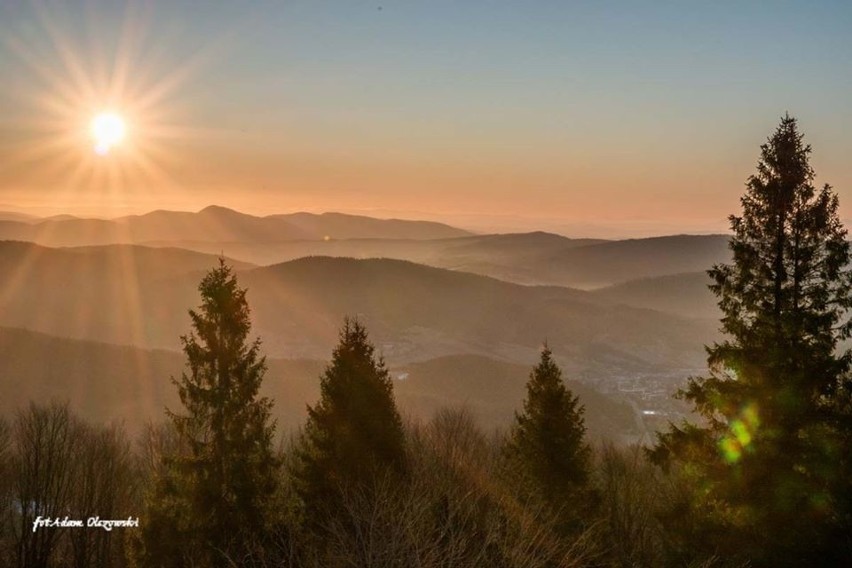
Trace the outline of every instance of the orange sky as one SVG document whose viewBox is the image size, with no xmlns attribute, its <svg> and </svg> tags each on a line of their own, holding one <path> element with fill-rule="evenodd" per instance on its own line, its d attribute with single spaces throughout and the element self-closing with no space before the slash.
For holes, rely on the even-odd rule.
<svg viewBox="0 0 852 568">
<path fill-rule="evenodd" d="M 782 9 L 770 16 L 751 5 L 734 14 L 710 7 L 637 12 L 626 3 L 620 13 L 544 5 L 518 12 L 513 4 L 392 6 L 378 13 L 342 3 L 327 4 L 258 2 L 250 13 L 236 13 L 230 5 L 189 2 L 133 4 L 121 11 L 104 2 L 86 2 L 87 11 L 48 1 L 40 10 L 18 2 L 0 7 L 0 74 L 16 78 L 0 96 L 0 209 L 50 214 L 109 216 L 160 209 L 197 210 L 214 203 L 257 214 L 329 210 L 436 219 L 487 229 L 542 228 L 576 234 L 630 235 L 724 230 L 765 140 L 786 110 L 796 116 L 814 149 L 813 162 L 820 182 L 830 181 L 840 193 L 843 216 L 852 218 L 852 115 L 848 99 L 852 70 L 848 57 L 850 11 Z M 125 114 L 129 130 L 126 145 L 105 158 L 94 156 L 86 130 L 93 115 L 107 108 Z"/>
</svg>

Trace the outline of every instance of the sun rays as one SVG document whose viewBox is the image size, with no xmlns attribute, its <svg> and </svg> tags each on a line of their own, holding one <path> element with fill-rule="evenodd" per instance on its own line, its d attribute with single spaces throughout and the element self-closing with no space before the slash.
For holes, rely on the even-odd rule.
<svg viewBox="0 0 852 568">
<path fill-rule="evenodd" d="M 2 45 L 25 69 L 8 94 L 22 112 L 5 120 L 4 156 L 0 160 L 0 173 L 16 179 L 21 190 L 51 193 L 51 200 L 58 204 L 96 203 L 105 211 L 120 211 L 154 190 L 178 194 L 184 190 L 173 174 L 186 165 L 187 153 L 180 150 L 193 138 L 200 139 L 198 128 L 188 128 L 180 101 L 182 88 L 209 58 L 210 50 L 198 50 L 189 58 L 175 58 L 175 40 L 150 35 L 152 15 L 131 4 L 122 12 L 105 15 L 90 10 L 83 15 L 71 14 L 59 4 L 35 3 L 27 25 L 4 24 Z M 62 23 L 73 17 L 86 17 L 88 28 L 103 29 L 103 33 L 74 37 Z"/>
<path fill-rule="evenodd" d="M 125 11 L 106 14 L 92 10 L 76 12 L 60 3 L 33 2 L 25 19 L 0 21 L 0 54 L 16 62 L 19 72 L 0 95 L 8 98 L 15 112 L 0 116 L 0 176 L 12 180 L 23 201 L 28 197 L 71 213 L 94 205 L 102 216 L 122 215 L 137 202 L 147 202 L 154 192 L 180 196 L 186 193 L 177 173 L 192 157 L 181 149 L 207 135 L 210 131 L 188 127 L 184 88 L 210 58 L 210 49 L 195 50 L 191 57 L 179 57 L 178 41 L 161 34 L 153 37 L 151 5 L 128 3 Z M 79 292 L 72 311 L 65 314 L 67 337 L 83 337 L 94 328 L 108 334 L 100 339 L 143 346 L 148 345 L 143 288 L 145 248 L 122 246 L 100 251 L 68 250 L 54 253 L 35 245 L 21 248 L 19 263 L 0 281 L 0 306 L 4 307 L 52 260 L 66 265 L 70 279 L 94 258 L 112 265 L 112 277 L 89 294 Z M 20 324 L 34 330 L 48 330 L 59 315 L 51 303 L 55 294 L 43 293 L 44 305 L 32 307 Z M 119 223 L 110 240 L 116 243 L 133 243 L 132 222 Z M 38 228 L 34 240 L 46 244 L 54 242 L 53 225 Z M 84 18 L 87 33 L 74 35 L 74 27 L 67 23 Z M 109 298 L 116 311 L 105 316 L 99 302 Z M 80 234 L 80 244 L 86 244 L 87 234 Z"/>
</svg>

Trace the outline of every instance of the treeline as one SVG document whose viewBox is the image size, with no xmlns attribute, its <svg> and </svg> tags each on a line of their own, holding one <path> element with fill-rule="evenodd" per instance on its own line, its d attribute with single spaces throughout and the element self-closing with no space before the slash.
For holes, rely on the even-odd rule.
<svg viewBox="0 0 852 568">
<path fill-rule="evenodd" d="M 0 455 L 3 463 L 0 514 L 0 565 L 17 567 L 230 566 L 647 566 L 669 564 L 665 533 L 656 516 L 674 505 L 679 493 L 658 469 L 649 464 L 640 449 L 603 446 L 593 451 L 583 442 L 582 409 L 560 383 L 558 370 L 546 350 L 531 377 L 528 399 L 515 428 L 505 436 L 481 431 L 465 408 L 440 410 L 429 422 L 407 422 L 392 414 L 389 429 L 378 416 L 371 431 L 368 423 L 377 416 L 343 391 L 338 399 L 327 395 L 313 410 L 305 432 L 268 452 L 268 462 L 247 457 L 264 444 L 240 446 L 222 460 L 204 460 L 172 420 L 151 428 L 140 439 L 130 441 L 121 428 L 86 424 L 61 404 L 32 405 L 8 422 L 0 422 Z M 96 516 L 106 520 L 139 517 L 139 528 L 32 528 L 37 517 L 85 520 Z M 371 350 L 361 325 L 353 321 L 344 330 L 338 350 Z M 214 470 L 231 456 L 244 481 L 215 479 Z M 366 368 L 372 379 L 382 378 L 381 364 L 374 359 Z M 545 410 L 555 407 L 568 412 L 549 416 Z M 393 413 L 392 398 L 383 396 L 386 409 Z"/>
<path fill-rule="evenodd" d="M 426 423 L 405 420 L 396 407 L 391 379 L 362 322 L 346 319 L 328 366 L 320 378 L 321 394 L 299 434 L 277 445 L 271 400 L 258 395 L 266 368 L 259 340 L 250 340 L 251 317 L 245 291 L 224 261 L 200 281 L 200 308 L 190 311 L 193 332 L 182 338 L 187 371 L 172 380 L 182 402 L 134 445 L 119 428 L 87 425 L 61 405 L 31 406 L 0 426 L 0 564 L 36 568 L 55 566 L 226 567 L 415 566 L 420 567 L 849 566 L 852 555 L 852 355 L 839 344 L 851 336 L 852 280 L 849 246 L 831 187 L 814 188 L 807 147 L 794 119 L 786 116 L 762 149 L 757 173 L 748 180 L 741 216 L 731 216 L 733 262 L 709 270 L 727 339 L 708 347 L 709 376 L 691 378 L 678 396 L 692 403 L 700 421 L 671 426 L 652 448 L 590 447 L 586 439 L 583 406 L 566 385 L 547 345 L 529 377 L 525 401 L 508 433 L 484 433 L 464 409 L 444 409 Z M 103 530 L 38 526 L 38 519 L 121 519 L 139 515 L 139 528 Z"/>
<path fill-rule="evenodd" d="M 88 424 L 74 415 L 65 404 L 54 404 L 34 405 L 19 411 L 11 422 L 0 419 L 0 565 L 12 567 L 83 566 L 122 566 L 126 557 L 126 542 L 121 532 L 89 529 L 34 528 L 37 519 L 84 519 L 98 517 L 105 520 L 117 520 L 137 513 L 143 488 L 141 463 L 121 427 Z"/>
</svg>

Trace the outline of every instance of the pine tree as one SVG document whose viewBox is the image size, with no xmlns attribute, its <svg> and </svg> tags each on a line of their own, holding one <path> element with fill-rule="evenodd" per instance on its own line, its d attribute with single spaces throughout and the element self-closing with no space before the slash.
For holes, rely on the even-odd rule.
<svg viewBox="0 0 852 568">
<path fill-rule="evenodd" d="M 585 440 L 584 409 L 579 400 L 563 383 L 561 370 L 553 359 L 551 350 L 546 346 L 542 351 L 540 361 L 531 373 L 527 385 L 527 394 L 522 415 L 517 413 L 506 451 L 511 465 L 518 472 L 535 495 L 550 505 L 568 525 L 576 524 L 588 509 L 590 497 L 586 487 L 589 475 L 591 451 Z"/>
<path fill-rule="evenodd" d="M 298 490 L 310 522 L 322 522 L 323 517 L 333 513 L 339 501 L 340 491 L 345 487 L 369 491 L 371 483 L 378 474 L 401 474 L 406 470 L 404 433 L 400 416 L 395 405 L 391 379 L 382 359 L 375 357 L 373 345 L 368 341 L 366 329 L 360 322 L 347 318 L 341 331 L 339 344 L 334 350 L 332 360 L 321 378 L 321 399 L 315 406 L 307 408 L 309 414 L 294 472 Z"/>
<path fill-rule="evenodd" d="M 274 424 L 270 419 L 271 400 L 257 394 L 266 369 L 265 358 L 260 356 L 260 340 L 249 343 L 250 315 L 245 289 L 240 289 L 231 268 L 221 258 L 219 267 L 209 272 L 200 283 L 201 307 L 189 312 L 195 332 L 181 338 L 188 368 L 179 379 L 173 379 L 185 413 L 168 412 L 183 451 L 166 457 L 164 471 L 151 502 L 144 544 L 149 565 L 174 565 L 178 556 L 191 555 L 191 565 L 218 566 L 245 555 L 272 527 L 269 508 L 271 496 L 275 493 L 278 462 L 272 451 Z"/>
<path fill-rule="evenodd" d="M 843 405 L 848 405 L 850 353 L 839 351 L 839 341 L 850 337 L 850 323 L 844 320 L 846 311 L 852 304 L 850 275 L 846 270 L 850 257 L 845 231 L 838 216 L 838 198 L 827 184 L 817 192 L 809 159 L 811 150 L 799 132 L 796 120 L 787 115 L 762 149 L 756 174 L 749 178 L 740 216 L 731 216 L 733 263 L 715 266 L 709 273 L 722 313 L 722 330 L 728 338 L 708 348 L 709 377 L 691 379 L 681 394 L 705 420 L 702 425 L 686 424 L 660 436 L 651 458 L 667 466 L 677 461 L 696 489 L 691 506 L 701 520 L 694 540 L 725 554 L 741 554 L 759 565 L 805 565 L 815 561 L 828 566 L 843 539 L 849 547 L 849 512 L 842 500 L 848 500 L 848 414 Z"/>
</svg>

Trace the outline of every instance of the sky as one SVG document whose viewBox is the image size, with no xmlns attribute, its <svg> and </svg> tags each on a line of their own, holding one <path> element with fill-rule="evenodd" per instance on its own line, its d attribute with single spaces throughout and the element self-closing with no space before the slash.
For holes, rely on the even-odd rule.
<svg viewBox="0 0 852 568">
<path fill-rule="evenodd" d="M 0 211 L 108 216 L 162 209 L 197 210 L 213 203 L 256 214 L 334 210 L 379 216 L 436 219 L 480 230 L 546 229 L 574 236 L 623 236 L 724 231 L 766 140 L 786 111 L 797 117 L 812 151 L 818 183 L 832 183 L 840 196 L 842 217 L 852 218 L 852 6 L 847 2 L 676 2 L 462 1 L 138 1 L 132 2 L 3 0 L 0 13 Z M 95 154 L 89 130 L 93 117 L 104 110 L 118 113 L 126 122 L 126 139 L 106 156 Z"/>
</svg>

